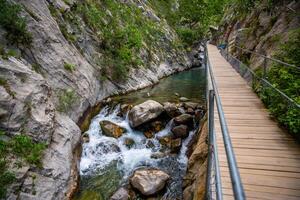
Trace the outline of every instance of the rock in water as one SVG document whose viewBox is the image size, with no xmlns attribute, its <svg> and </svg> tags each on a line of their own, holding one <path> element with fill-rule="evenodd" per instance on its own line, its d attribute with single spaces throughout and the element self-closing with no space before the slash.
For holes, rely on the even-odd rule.
<svg viewBox="0 0 300 200">
<path fill-rule="evenodd" d="M 105 120 L 101 121 L 100 120 L 100 124 L 103 134 L 110 137 L 119 138 L 126 130 L 123 128 L 109 121 Z"/>
<path fill-rule="evenodd" d="M 133 187 L 139 190 L 142 194 L 147 196 L 152 195 L 163 189 L 165 186 L 166 182 L 170 177 L 169 175 L 164 172 L 160 170 L 154 169 L 140 169 L 135 171 L 133 175 L 130 179 L 130 182 Z"/>
<path fill-rule="evenodd" d="M 189 100 L 189 99 L 185 97 L 181 97 L 178 99 L 182 102 L 190 101 Z"/>
<path fill-rule="evenodd" d="M 110 200 L 127 200 L 129 199 L 129 195 L 128 190 L 123 187 L 120 188 L 115 192 L 113 196 L 111 196 Z"/>
<path fill-rule="evenodd" d="M 135 141 L 131 138 L 125 138 L 124 143 L 129 149 L 133 147 L 135 145 Z"/>
<path fill-rule="evenodd" d="M 182 143 L 182 142 L 181 138 L 177 138 L 179 139 L 172 140 L 171 143 L 171 152 L 174 153 L 178 153 L 180 150 Z"/>
<path fill-rule="evenodd" d="M 188 131 L 188 127 L 185 125 L 181 125 L 177 126 L 176 125 L 173 129 L 172 127 L 172 131 L 174 138 L 184 138 L 188 137 L 189 132 Z"/>
<path fill-rule="evenodd" d="M 168 102 L 166 102 L 163 104 L 164 108 L 164 109 L 168 115 L 169 116 L 172 118 L 177 116 L 181 114 L 181 113 L 177 107 L 176 104 Z"/>
<path fill-rule="evenodd" d="M 193 123 L 193 116 L 189 114 L 183 114 L 175 118 L 174 119 L 175 124 L 181 125 L 179 124 L 192 125 Z"/>
<path fill-rule="evenodd" d="M 128 115 L 130 126 L 134 128 L 159 116 L 163 111 L 164 110 L 162 105 L 161 104 L 157 102 L 152 100 L 149 100 L 141 104 L 134 106 L 130 111 Z"/>
</svg>

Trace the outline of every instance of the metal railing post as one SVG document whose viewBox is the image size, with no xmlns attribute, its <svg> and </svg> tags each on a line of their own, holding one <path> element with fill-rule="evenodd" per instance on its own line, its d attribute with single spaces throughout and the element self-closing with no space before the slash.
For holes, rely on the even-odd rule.
<svg viewBox="0 0 300 200">
<path fill-rule="evenodd" d="M 214 126 L 214 92 L 213 90 L 209 90 L 209 100 L 208 107 L 209 105 L 208 124 L 208 161 L 207 168 L 206 187 L 206 199 L 208 200 L 212 199 L 211 194 L 211 178 L 213 162 L 213 153 L 214 145 L 213 147 L 214 141 L 213 142 Z"/>
<path fill-rule="evenodd" d="M 268 58 L 264 57 L 263 68 L 263 78 L 266 79 L 267 75 L 267 59 Z M 266 55 L 265 54 L 265 56 L 266 56 Z"/>
</svg>

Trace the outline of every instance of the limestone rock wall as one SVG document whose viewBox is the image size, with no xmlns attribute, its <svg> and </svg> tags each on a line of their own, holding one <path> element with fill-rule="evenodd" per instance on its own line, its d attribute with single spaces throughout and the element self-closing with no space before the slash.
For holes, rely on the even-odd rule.
<svg viewBox="0 0 300 200">
<path fill-rule="evenodd" d="M 262 1 L 259 6 L 244 15 L 237 16 L 233 6 L 226 11 L 220 26 L 218 32 L 223 34 L 217 36 L 217 43 L 223 43 L 227 41 L 232 41 L 234 45 L 272 57 L 276 52 L 280 46 L 282 44 L 289 39 L 290 32 L 299 28 L 300 22 L 299 17 L 297 16 L 300 11 L 300 1 L 287 0 L 289 1 L 274 1 L 273 5 L 269 6 L 268 1 Z M 230 53 L 244 60 L 248 60 L 246 64 L 251 63 L 249 67 L 255 69 L 263 66 L 263 58 L 240 50 L 236 48 L 230 48 Z"/>
</svg>

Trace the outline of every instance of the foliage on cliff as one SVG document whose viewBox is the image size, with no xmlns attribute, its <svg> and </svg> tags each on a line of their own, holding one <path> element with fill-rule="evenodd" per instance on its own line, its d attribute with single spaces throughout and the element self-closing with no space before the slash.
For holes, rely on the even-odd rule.
<svg viewBox="0 0 300 200">
<path fill-rule="evenodd" d="M 209 33 L 209 25 L 217 25 L 223 14 L 223 9 L 226 4 L 229 0 L 213 0 L 209 1 L 203 0 L 180 0 L 176 1 L 172 0 L 161 1 L 151 0 L 150 3 L 159 13 L 161 13 L 168 22 L 171 25 L 175 28 L 181 40 L 184 44 L 187 47 L 200 40 L 208 37 Z"/>
<path fill-rule="evenodd" d="M 23 17 L 20 16 L 21 6 L 19 5 L 10 3 L 6 0 L 0 0 L 0 25 L 7 31 L 6 36 L 8 40 L 12 43 L 16 44 L 20 44 L 27 45 L 31 43 L 32 38 L 31 34 L 27 32 L 26 21 Z"/>
<path fill-rule="evenodd" d="M 277 63 L 273 63 L 268 71 L 267 75 L 268 81 L 270 81 L 273 86 L 277 88 L 283 92 L 297 103 L 300 104 L 300 59 L 298 55 L 300 54 L 300 29 L 290 32 L 290 39 L 285 43 L 281 45 L 280 49 L 276 52 L 275 57 L 280 60 L 294 65 L 297 67 L 290 67 Z M 280 95 L 272 89 L 263 87 L 261 84 L 256 90 L 270 111 L 278 120 L 280 124 L 287 128 L 289 132 L 296 135 L 299 139 L 300 127 L 300 109 L 295 106 L 294 104 L 287 101 Z M 258 70 L 258 73 L 261 73 L 261 70 Z"/>
<path fill-rule="evenodd" d="M 5 137 L 4 131 L 0 130 L 0 199 L 5 197 L 7 188 L 10 184 L 14 182 L 16 178 L 13 172 L 8 169 L 12 167 L 17 168 L 21 168 L 24 163 L 25 162 L 31 165 L 41 167 L 41 161 L 43 150 L 45 149 L 45 145 L 41 143 L 37 143 L 33 142 L 31 138 L 27 136 L 23 135 L 14 136 L 13 138 L 7 141 L 1 137 Z M 14 166 L 12 166 L 11 160 L 15 160 Z"/>
</svg>

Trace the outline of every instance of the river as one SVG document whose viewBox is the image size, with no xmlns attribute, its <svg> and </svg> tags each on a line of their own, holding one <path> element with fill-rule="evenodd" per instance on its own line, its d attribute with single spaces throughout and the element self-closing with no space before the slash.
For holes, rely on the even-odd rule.
<svg viewBox="0 0 300 200">
<path fill-rule="evenodd" d="M 185 97 L 194 102 L 204 104 L 205 100 L 205 72 L 204 68 L 195 68 L 190 70 L 178 73 L 163 79 L 156 85 L 120 96 L 111 98 L 114 103 L 113 106 L 105 106 L 98 115 L 93 118 L 87 133 L 89 136 L 89 142 L 83 144 L 80 165 L 80 186 L 79 191 L 75 198 L 77 200 L 108 199 L 120 186 L 128 184 L 128 179 L 135 169 L 142 167 L 157 168 L 167 172 L 172 178 L 164 192 L 160 196 L 161 199 L 182 199 L 182 179 L 185 173 L 188 160 L 186 156 L 187 146 L 193 135 L 196 130 L 191 130 L 189 136 L 182 142 L 182 146 L 178 154 L 174 154 L 158 159 L 151 156 L 155 153 L 162 151 L 162 147 L 157 138 L 164 136 L 170 133 L 171 125 L 171 120 L 162 130 L 155 134 L 155 137 L 147 139 L 142 132 L 132 129 L 129 125 L 127 116 L 123 117 L 119 115 L 121 104 L 138 104 L 150 99 L 157 101 L 161 103 L 168 102 L 172 102 L 179 103 L 179 97 Z M 99 123 L 101 120 L 108 120 L 126 129 L 126 133 L 117 139 L 103 135 Z M 134 145 L 129 148 L 125 143 L 126 138 L 130 138 L 134 140 Z M 141 196 L 136 199 L 143 199 Z"/>
</svg>

